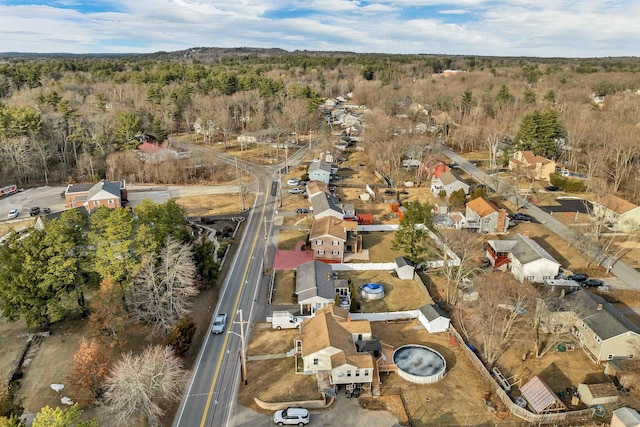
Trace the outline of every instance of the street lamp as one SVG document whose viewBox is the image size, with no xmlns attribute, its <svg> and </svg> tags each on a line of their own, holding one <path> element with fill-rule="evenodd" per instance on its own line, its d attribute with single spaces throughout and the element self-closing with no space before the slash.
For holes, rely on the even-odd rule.
<svg viewBox="0 0 640 427">
<path fill-rule="evenodd" d="M 240 320 L 239 322 L 233 322 L 233 324 L 240 324 L 240 334 L 230 330 L 226 333 L 235 335 L 241 338 L 241 342 L 241 375 L 243 379 L 244 385 L 248 385 L 246 364 L 245 341 L 243 325 L 250 322 L 243 321 L 243 317 L 242 310 L 240 309 L 236 312 L 239 314 Z"/>
</svg>

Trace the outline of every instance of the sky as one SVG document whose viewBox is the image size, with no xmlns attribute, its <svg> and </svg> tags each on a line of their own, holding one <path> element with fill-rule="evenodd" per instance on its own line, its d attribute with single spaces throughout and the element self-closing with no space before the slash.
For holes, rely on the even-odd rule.
<svg viewBox="0 0 640 427">
<path fill-rule="evenodd" d="M 554 57 L 640 56 L 640 0 L 634 0 L 394 0 L 50 0 L 0 0 L 0 52 L 77 53 L 144 53 L 179 50 L 195 47 L 251 47 L 299 50 L 350 51 L 364 53 L 430 54 Z"/>
</svg>

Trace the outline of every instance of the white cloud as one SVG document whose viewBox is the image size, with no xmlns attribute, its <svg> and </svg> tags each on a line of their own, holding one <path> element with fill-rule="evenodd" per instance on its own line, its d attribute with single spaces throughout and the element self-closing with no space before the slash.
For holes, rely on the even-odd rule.
<svg viewBox="0 0 640 427">
<path fill-rule="evenodd" d="M 464 9 L 446 9 L 444 10 L 439 10 L 438 13 L 441 14 L 459 15 L 468 14 L 469 12 L 468 10 Z"/>
</svg>

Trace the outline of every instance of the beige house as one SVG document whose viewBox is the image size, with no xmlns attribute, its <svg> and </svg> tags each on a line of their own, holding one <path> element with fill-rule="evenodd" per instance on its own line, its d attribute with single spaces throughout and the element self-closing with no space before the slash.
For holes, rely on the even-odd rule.
<svg viewBox="0 0 640 427">
<path fill-rule="evenodd" d="M 509 220 L 506 214 L 506 209 L 499 209 L 492 203 L 480 197 L 470 201 L 466 205 L 466 228 L 476 228 L 480 233 L 503 233 L 507 231 Z"/>
<path fill-rule="evenodd" d="M 437 177 L 432 178 L 431 183 L 431 191 L 435 196 L 439 196 L 441 192 L 445 193 L 446 197 L 450 197 L 453 192 L 462 189 L 465 195 L 469 195 L 470 186 L 450 171 L 441 174 Z"/>
<path fill-rule="evenodd" d="M 599 221 L 608 225 L 612 230 L 621 231 L 634 231 L 640 228 L 640 207 L 616 195 L 610 194 L 598 202 L 592 202 L 592 216 L 595 221 Z"/>
<path fill-rule="evenodd" d="M 515 153 L 513 157 L 509 161 L 509 169 L 524 169 L 529 171 L 534 179 L 539 180 L 550 181 L 550 174 L 555 172 L 556 166 L 555 162 L 542 156 L 536 155 L 531 151 L 526 150 L 522 150 Z"/>
<path fill-rule="evenodd" d="M 617 360 L 632 359 L 637 356 L 640 348 L 640 328 L 628 319 L 608 302 L 598 295 L 584 290 L 580 290 L 565 296 L 567 310 L 573 313 L 573 324 L 572 332 L 587 355 L 599 364 L 608 360 Z"/>
<path fill-rule="evenodd" d="M 344 259 L 345 252 L 358 252 L 361 245 L 361 241 L 362 237 L 357 235 L 357 222 L 340 219 L 333 216 L 325 216 L 314 220 L 310 233 L 310 245 L 315 259 L 327 262 L 341 263 Z"/>
<path fill-rule="evenodd" d="M 371 384 L 374 376 L 374 362 L 371 353 L 358 351 L 358 344 L 372 340 L 371 326 L 369 320 L 351 320 L 348 311 L 335 306 L 329 306 L 317 311 L 314 317 L 306 320 L 301 324 L 301 335 L 296 340 L 296 347 L 302 356 L 303 372 L 308 375 L 316 374 L 328 380 L 330 385 L 345 384 Z"/>
</svg>

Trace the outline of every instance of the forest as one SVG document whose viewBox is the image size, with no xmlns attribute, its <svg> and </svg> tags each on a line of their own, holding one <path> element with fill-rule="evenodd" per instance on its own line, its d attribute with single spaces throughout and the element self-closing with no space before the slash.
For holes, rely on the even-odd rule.
<svg viewBox="0 0 640 427">
<path fill-rule="evenodd" d="M 487 150 L 491 140 L 510 143 L 516 140 L 528 149 L 542 122 L 551 120 L 538 153 L 563 161 L 567 168 L 586 173 L 593 192 L 618 192 L 632 202 L 640 200 L 640 180 L 632 171 L 637 167 L 639 77 L 640 61 L 634 58 L 597 58 L 579 59 L 360 54 L 345 52 L 289 52 L 277 49 L 251 49 L 193 48 L 185 51 L 142 55 L 4 55 L 0 63 L 0 182 L 25 187 L 54 183 L 94 182 L 102 177 L 140 182 L 175 183 L 215 183 L 219 178 L 215 158 L 186 168 L 168 168 L 150 162 L 143 164 L 135 150 L 144 135 L 175 145 L 174 137 L 187 134 L 201 144 L 221 143 L 226 145 L 243 132 L 267 131 L 275 141 L 312 130 L 329 139 L 330 129 L 322 122 L 319 107 L 324 100 L 351 93 L 356 104 L 367 106 L 367 145 L 371 147 L 372 167 L 379 167 L 382 158 L 392 174 L 404 158 L 416 155 L 435 138 L 444 138 L 453 148 L 464 151 Z M 419 123 L 429 123 L 441 112 L 447 113 L 446 133 L 413 131 Z M 461 71 L 447 75 L 446 70 Z"/>
</svg>

